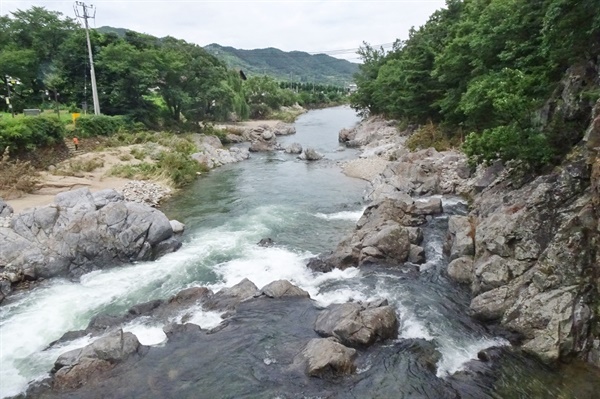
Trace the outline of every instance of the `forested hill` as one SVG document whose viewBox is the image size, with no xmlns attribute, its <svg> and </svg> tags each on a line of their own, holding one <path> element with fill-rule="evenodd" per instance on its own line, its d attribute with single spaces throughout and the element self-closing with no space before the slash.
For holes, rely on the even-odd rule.
<svg viewBox="0 0 600 399">
<path fill-rule="evenodd" d="M 229 67 L 238 68 L 251 75 L 268 75 L 282 80 L 345 86 L 352 82 L 353 76 L 358 70 L 358 64 L 353 63 L 323 54 L 312 55 L 308 53 L 299 51 L 285 52 L 275 48 L 244 50 L 231 47 L 224 47 L 217 44 L 210 44 L 204 48 L 210 53 L 223 60 Z"/>
<path fill-rule="evenodd" d="M 445 8 L 434 13 L 423 27 L 411 30 L 408 40 L 396 43 L 394 50 L 388 53 L 366 46 L 360 50 L 363 60 L 357 80 L 358 90 L 352 100 L 354 107 L 372 114 L 381 114 L 410 123 L 428 124 L 427 137 L 441 137 L 458 142 L 466 137 L 464 148 L 474 162 L 517 159 L 534 166 L 558 163 L 583 136 L 585 128 L 589 124 L 592 107 L 600 96 L 599 58 L 600 54 L 600 0 L 555 0 L 533 1 L 511 0 L 447 0 Z"/>
<path fill-rule="evenodd" d="M 270 48 L 246 50 L 223 46 L 215 43 L 204 47 L 204 49 L 226 63 L 228 67 L 243 70 L 247 76 L 270 76 L 279 80 L 306 83 L 311 83 L 347 87 L 353 80 L 353 76 L 358 70 L 358 64 L 323 54 L 311 54 L 300 51 L 285 52 L 275 48 Z M 96 29 L 98 32 L 106 34 L 112 33 L 124 39 L 127 29 L 104 26 Z"/>
</svg>

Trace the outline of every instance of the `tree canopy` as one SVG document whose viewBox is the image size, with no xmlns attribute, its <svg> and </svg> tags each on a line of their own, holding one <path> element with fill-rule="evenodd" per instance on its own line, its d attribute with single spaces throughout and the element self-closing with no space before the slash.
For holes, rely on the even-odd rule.
<svg viewBox="0 0 600 399">
<path fill-rule="evenodd" d="M 597 63 L 600 49 L 600 0 L 552 0 L 530 1 L 508 0 L 447 0 L 446 7 L 435 12 L 424 25 L 411 31 L 406 41 L 398 43 L 388 54 L 364 44 L 359 53 L 364 61 L 356 78 L 358 89 L 351 99 L 353 107 L 364 113 L 379 114 L 417 124 L 429 122 L 439 124 L 449 135 L 467 132 L 466 152 L 476 161 L 520 159 L 535 166 L 558 160 L 582 137 L 583 131 L 573 135 L 572 129 L 556 129 L 557 123 L 544 123 L 537 115 L 559 84 L 568 67 Z M 580 121 L 571 120 L 566 122 L 581 125 Z M 589 99 L 594 100 L 591 86 Z"/>
<path fill-rule="evenodd" d="M 149 127 L 199 126 L 198 122 L 248 118 L 251 114 L 262 117 L 282 106 L 296 103 L 311 104 L 341 101 L 345 92 L 341 88 L 317 90 L 288 82 L 283 86 L 271 77 L 250 75 L 248 81 L 243 81 L 239 70 L 230 70 L 224 63 L 198 45 L 171 37 L 159 38 L 127 30 L 120 34 L 90 30 L 100 106 L 103 114 L 126 116 Z M 0 96 L 5 96 L 10 89 L 12 107 L 18 111 L 28 108 L 50 108 L 55 101 L 76 111 L 85 105 L 91 110 L 92 98 L 89 71 L 89 61 L 85 32 L 74 20 L 39 6 L 25 11 L 20 10 L 0 18 Z M 7 110 L 6 101 L 0 101 L 0 109 Z M 14 85 L 15 78 L 20 84 Z"/>
</svg>

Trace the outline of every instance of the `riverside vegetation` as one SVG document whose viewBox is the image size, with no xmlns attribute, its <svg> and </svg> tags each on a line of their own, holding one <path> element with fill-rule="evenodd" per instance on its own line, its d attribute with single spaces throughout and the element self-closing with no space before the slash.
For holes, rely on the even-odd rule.
<svg viewBox="0 0 600 399">
<path fill-rule="evenodd" d="M 177 187 L 187 184 L 204 168 L 190 157 L 196 151 L 188 133 L 216 135 L 225 143 L 227 133 L 214 128 L 211 122 L 274 118 L 292 122 L 303 110 L 299 105 L 311 107 L 343 103 L 346 98 L 344 88 L 327 85 L 294 84 L 294 90 L 289 82 L 278 82 L 269 76 L 244 76 L 198 46 L 172 37 L 160 38 L 128 31 L 121 36 L 111 32 L 91 31 L 91 39 L 94 47 L 100 107 L 104 115 L 82 115 L 73 123 L 69 112 L 82 112 L 79 105 L 90 102 L 90 94 L 83 90 L 89 66 L 84 33 L 72 19 L 39 7 L 0 17 L 0 93 L 11 92 L 10 101 L 18 117 L 12 118 L 7 104 L 2 100 L 0 119 L 0 149 L 9 151 L 3 162 L 3 171 L 27 169 L 29 164 L 20 166 L 14 163 L 31 161 L 32 166 L 43 169 L 65 158 L 63 140 L 70 137 L 89 138 L 85 143 L 100 142 L 96 147 L 156 143 L 164 147 L 163 151 L 150 151 L 152 160 L 115 168 L 111 174 L 129 178 L 160 178 Z M 12 197 L 34 190 L 33 180 L 26 182 L 22 173 L 5 173 L 0 188 L 3 195 Z M 56 172 L 71 175 L 93 168 L 78 161 Z M 18 114 L 29 107 L 44 110 L 43 116 L 27 117 Z M 51 109 L 55 109 L 61 118 L 54 117 Z M 168 133 L 152 133 L 148 131 L 162 131 Z"/>
<path fill-rule="evenodd" d="M 600 5 L 597 0 L 586 0 L 575 3 L 567 0 L 550 0 L 530 2 L 495 0 L 448 0 L 445 8 L 435 12 L 421 28 L 411 30 L 407 40 L 396 42 L 393 50 L 388 53 L 365 44 L 360 51 L 363 62 L 356 77 L 358 90 L 352 97 L 353 106 L 364 113 L 380 114 L 403 121 L 403 125 L 425 124 L 430 133 L 434 126 L 447 143 L 464 141 L 464 149 L 474 163 L 515 160 L 537 169 L 556 164 L 583 138 L 583 134 L 590 121 L 591 110 L 600 93 L 596 67 L 600 53 L 600 16 L 596 11 Z M 572 96 L 560 97 L 567 85 Z M 427 140 L 418 146 L 427 146 Z"/>
</svg>

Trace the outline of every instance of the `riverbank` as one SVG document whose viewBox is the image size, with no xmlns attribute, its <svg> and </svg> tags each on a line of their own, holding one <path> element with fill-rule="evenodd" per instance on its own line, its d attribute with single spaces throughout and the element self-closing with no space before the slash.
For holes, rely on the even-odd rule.
<svg viewBox="0 0 600 399">
<path fill-rule="evenodd" d="M 599 290 L 595 277 L 598 273 L 598 256 L 593 249 L 599 240 L 597 211 L 599 164 L 594 147 L 584 145 L 575 149 L 563 164 L 547 175 L 535 176 L 497 162 L 489 167 L 481 167 L 472 174 L 463 154 L 453 151 L 439 152 L 429 149 L 411 153 L 400 145 L 402 134 L 395 141 L 385 134 L 385 122 L 376 118 L 361 123 L 357 128 L 340 132 L 340 141 L 362 148 L 361 159 L 348 162 L 344 167 L 346 173 L 370 180 L 365 199 L 372 201 L 354 234 L 343 241 L 333 253 L 324 259 L 329 268 L 372 263 L 391 256 L 385 240 L 386 234 L 399 234 L 389 226 L 389 220 L 402 220 L 412 197 L 453 194 L 462 195 L 471 200 L 468 215 L 450 216 L 444 251 L 450 263 L 442 270 L 450 279 L 464 286 L 471 294 L 469 314 L 485 323 L 498 324 L 514 334 L 512 341 L 520 348 L 551 364 L 576 358 L 600 367 L 600 338 L 597 333 Z M 391 260 L 395 262 L 406 262 L 415 243 L 406 236 L 406 251 L 395 252 Z M 588 137 L 600 136 L 600 115 L 588 127 Z M 374 178 L 372 172 L 377 169 L 384 170 Z"/>
<path fill-rule="evenodd" d="M 73 156 L 52 168 L 53 171 L 59 168 L 66 169 L 66 173 L 71 175 L 62 175 L 51 171 L 39 171 L 39 181 L 36 191 L 22 195 L 18 198 L 4 198 L 5 202 L 12 207 L 15 214 L 28 209 L 51 204 L 56 194 L 84 187 L 89 189 L 92 193 L 107 189 L 112 189 L 120 192 L 134 180 L 109 175 L 109 171 L 116 166 L 130 166 L 139 164 L 143 162 L 156 162 L 149 157 L 137 159 L 130 154 L 142 146 L 138 145 L 125 145 L 104 150 L 80 154 Z M 278 120 L 257 120 L 218 125 L 216 126 L 221 129 L 236 129 L 243 130 L 264 127 L 270 129 L 274 128 L 282 122 Z M 162 187 L 165 192 L 173 190 L 165 179 L 156 179 L 148 182 Z M 70 165 L 91 165 L 95 163 L 93 170 L 89 167 L 83 169 L 70 167 Z M 159 197 L 152 199 L 152 203 L 159 203 L 164 198 Z"/>
</svg>

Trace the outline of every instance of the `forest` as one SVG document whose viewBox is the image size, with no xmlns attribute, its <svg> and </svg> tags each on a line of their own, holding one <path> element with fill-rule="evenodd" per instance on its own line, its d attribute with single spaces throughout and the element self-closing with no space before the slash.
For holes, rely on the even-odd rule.
<svg viewBox="0 0 600 399">
<path fill-rule="evenodd" d="M 343 101 L 346 93 L 343 88 L 326 85 L 316 93 L 313 86 L 302 92 L 302 85 L 296 85 L 296 90 L 282 88 L 273 78 L 253 75 L 230 69 L 221 61 L 198 45 L 171 37 L 159 38 L 127 30 L 124 35 L 90 30 L 101 113 L 105 115 L 121 115 L 152 129 L 166 129 L 198 126 L 199 121 L 243 120 L 252 117 L 266 117 L 277 108 L 298 103 L 305 106 L 315 106 Z M 0 17 L 0 94 L 4 97 L 10 96 L 10 102 L 17 113 L 25 109 L 64 109 L 70 112 L 93 111 L 90 78 L 90 69 L 85 32 L 75 20 L 41 7 L 35 7 Z M 0 111 L 9 111 L 7 103 L 3 100 L 0 105 Z"/>
<path fill-rule="evenodd" d="M 537 168 L 558 163 L 583 136 L 593 105 L 600 96 L 598 69 L 600 50 L 600 0 L 447 0 L 446 7 L 435 12 L 423 26 L 411 29 L 407 41 L 397 40 L 392 51 L 385 52 L 366 43 L 359 49 L 363 62 L 355 79 L 359 90 L 351 98 L 352 106 L 365 114 L 380 115 L 398 120 L 404 127 L 413 124 L 425 126 L 426 135 L 451 143 L 459 143 L 475 164 L 500 159 L 504 161 L 517 160 L 526 165 Z M 559 111 L 569 99 L 560 98 L 560 89 L 571 83 L 563 81 L 569 72 L 584 70 L 577 75 L 584 77 L 576 99 L 582 112 L 572 116 Z"/>
</svg>

